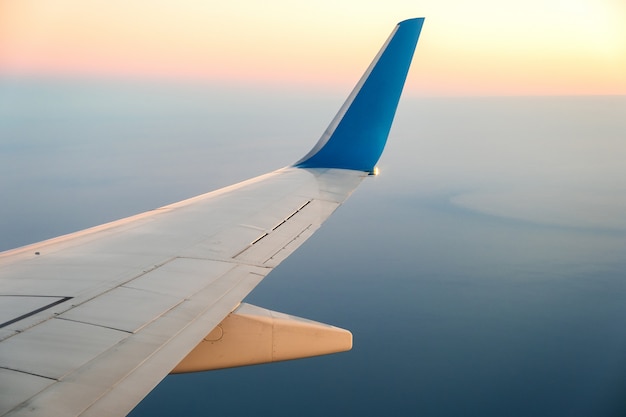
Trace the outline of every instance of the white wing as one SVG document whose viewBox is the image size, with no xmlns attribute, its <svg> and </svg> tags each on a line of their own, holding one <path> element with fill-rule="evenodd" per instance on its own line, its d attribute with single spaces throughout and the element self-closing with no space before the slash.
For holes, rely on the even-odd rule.
<svg viewBox="0 0 626 417">
<path fill-rule="evenodd" d="M 239 303 L 277 265 L 305 241 L 373 170 L 387 137 L 421 27 L 424 19 L 412 19 L 399 24 L 316 147 L 297 164 L 226 188 L 122 220 L 0 254 L 0 415 L 58 416 L 126 414 L 170 372 L 186 372 L 296 358 L 350 349 L 351 337 L 347 331 Z"/>
</svg>

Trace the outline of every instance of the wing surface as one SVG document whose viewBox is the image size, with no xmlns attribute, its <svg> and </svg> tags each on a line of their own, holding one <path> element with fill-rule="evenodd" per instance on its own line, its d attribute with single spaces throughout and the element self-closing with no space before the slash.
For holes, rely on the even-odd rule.
<svg viewBox="0 0 626 417">
<path fill-rule="evenodd" d="M 315 149 L 296 164 L 241 183 L 125 219 L 0 254 L 0 415 L 23 416 L 76 416 L 125 415 L 238 306 L 245 297 L 268 273 L 306 240 L 372 171 L 386 139 L 423 20 L 413 19 L 400 23 Z M 344 117 L 349 117 L 356 123 L 368 112 L 377 134 L 358 133 L 366 136 L 364 144 L 350 134 Z M 350 164 L 332 162 L 342 158 L 328 159 L 335 152 L 350 153 L 352 148 L 375 148 L 342 159 Z M 386 103 L 382 112 L 375 107 L 381 102 Z"/>
</svg>

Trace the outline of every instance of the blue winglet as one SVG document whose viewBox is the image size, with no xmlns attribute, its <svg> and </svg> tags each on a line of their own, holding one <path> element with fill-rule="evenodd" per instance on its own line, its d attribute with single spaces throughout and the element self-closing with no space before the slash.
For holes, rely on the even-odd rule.
<svg viewBox="0 0 626 417">
<path fill-rule="evenodd" d="M 403 21 L 398 24 L 382 48 L 318 142 L 308 154 L 293 165 L 297 167 L 308 168 L 340 168 L 372 172 L 383 151 L 387 139 L 416 45 L 425 18 L 416 18 Z"/>
</svg>

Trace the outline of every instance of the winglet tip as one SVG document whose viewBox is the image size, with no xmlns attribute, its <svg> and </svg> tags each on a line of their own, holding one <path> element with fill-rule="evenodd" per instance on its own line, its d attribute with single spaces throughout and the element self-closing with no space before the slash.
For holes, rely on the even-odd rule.
<svg viewBox="0 0 626 417">
<path fill-rule="evenodd" d="M 424 18 L 413 18 L 399 22 L 389 38 L 314 148 L 293 166 L 301 168 L 339 168 L 373 172 L 376 163 L 383 152 L 412 58 L 415 47 L 420 34 Z"/>
<path fill-rule="evenodd" d="M 411 18 L 403 20 L 398 23 L 398 25 L 411 24 L 409 23 L 418 24 L 423 23 L 423 22 L 425 19 L 425 17 L 414 17 L 416 18 Z"/>
</svg>

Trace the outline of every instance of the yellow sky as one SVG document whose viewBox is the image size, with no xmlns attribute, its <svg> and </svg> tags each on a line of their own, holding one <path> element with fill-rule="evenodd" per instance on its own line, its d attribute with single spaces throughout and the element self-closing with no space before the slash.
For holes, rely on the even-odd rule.
<svg viewBox="0 0 626 417">
<path fill-rule="evenodd" d="M 143 0 L 0 0 L 0 72 L 33 75 L 131 76 L 213 80 L 275 85 L 322 87 L 354 84 L 384 41 L 396 22 L 409 17 L 426 16 L 426 21 L 407 86 L 407 93 L 417 95 L 611 94 L 626 94 L 626 2 L 619 0 L 526 0 L 522 2 L 437 0 L 286 1 Z"/>
</svg>

